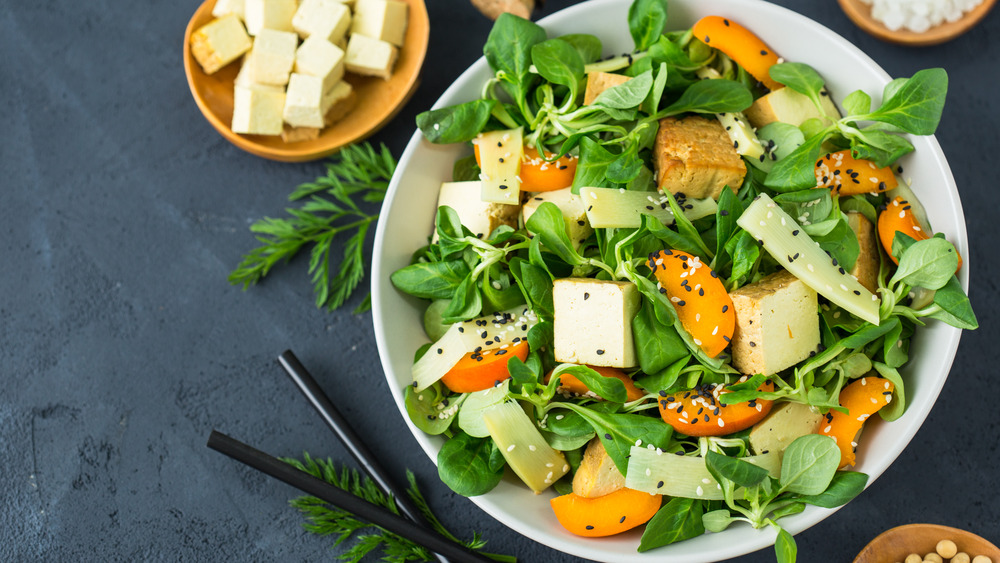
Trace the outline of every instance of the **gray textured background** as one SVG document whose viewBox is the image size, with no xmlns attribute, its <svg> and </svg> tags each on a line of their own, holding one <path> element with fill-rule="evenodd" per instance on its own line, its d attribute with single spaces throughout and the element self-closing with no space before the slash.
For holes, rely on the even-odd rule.
<svg viewBox="0 0 1000 563">
<path fill-rule="evenodd" d="M 301 259 L 246 294 L 227 284 L 226 275 L 255 243 L 247 228 L 255 218 L 280 215 L 291 188 L 322 173 L 322 164 L 281 164 L 253 157 L 229 145 L 205 122 L 188 93 L 180 57 L 183 32 L 198 0 L 151 3 L 1 0 L 0 5 L 0 322 L 0 561 L 139 560 L 332 560 L 331 541 L 303 533 L 298 515 L 286 505 L 295 492 L 206 449 L 205 440 L 213 426 L 276 455 L 312 454 L 347 457 L 273 361 L 287 346 L 294 349 L 398 477 L 407 466 L 417 473 L 434 508 L 460 537 L 481 530 L 495 550 L 518 554 L 524 561 L 566 562 L 573 559 L 518 536 L 439 483 L 433 465 L 417 448 L 392 402 L 377 360 L 370 316 L 316 311 Z M 913 443 L 873 486 L 844 510 L 797 537 L 801 561 L 849 561 L 877 532 L 906 522 L 931 521 L 973 530 L 997 542 L 1000 535 L 998 421 L 994 353 L 998 335 L 996 182 L 1000 13 L 994 12 L 973 32 L 944 46 L 913 50 L 879 42 L 856 29 L 833 2 L 778 0 L 843 34 L 897 77 L 924 67 L 944 66 L 952 80 L 939 138 L 961 189 L 971 242 L 972 298 L 983 328 L 965 336 L 945 391 Z M 432 34 L 422 86 L 398 118 L 374 138 L 399 154 L 413 129 L 413 120 L 477 57 L 491 24 L 463 1 L 429 0 Z M 766 550 L 734 560 L 746 563 L 774 560 Z M 553 12 L 569 2 L 549 0 L 536 17 Z"/>
</svg>

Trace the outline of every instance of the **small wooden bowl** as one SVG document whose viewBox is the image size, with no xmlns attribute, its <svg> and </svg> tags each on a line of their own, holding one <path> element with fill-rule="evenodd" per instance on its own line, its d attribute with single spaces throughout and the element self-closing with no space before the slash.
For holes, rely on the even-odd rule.
<svg viewBox="0 0 1000 563">
<path fill-rule="evenodd" d="M 993 6 L 997 0 L 986 0 L 955 22 L 942 24 L 931 28 L 925 32 L 918 33 L 903 29 L 892 31 L 871 16 L 871 6 L 859 0 L 838 0 L 842 9 L 851 20 L 863 30 L 877 38 L 890 42 L 910 46 L 926 46 L 939 44 L 952 40 L 970 29 L 983 19 Z"/>
<path fill-rule="evenodd" d="M 950 527 L 931 524 L 910 524 L 890 529 L 872 540 L 858 555 L 852 563 L 891 563 L 904 560 L 910 553 L 916 553 L 922 557 L 928 553 L 935 552 L 935 547 L 940 540 L 949 539 L 957 545 L 959 552 L 965 552 L 972 558 L 978 555 L 988 556 L 996 563 L 1000 563 L 1000 548 L 976 534 Z"/>
<path fill-rule="evenodd" d="M 184 67 L 189 86 L 195 101 L 205 117 L 222 136 L 238 147 L 253 154 L 274 160 L 290 162 L 309 161 L 330 155 L 346 145 L 363 139 L 379 129 L 398 113 L 416 89 L 429 40 L 429 20 L 424 0 L 406 0 L 409 5 L 406 37 L 393 73 L 389 80 L 373 77 L 363 77 L 348 73 L 345 78 L 353 87 L 358 98 L 358 103 L 354 110 L 332 126 L 324 128 L 317 139 L 286 143 L 278 136 L 244 135 L 233 133 L 230 127 L 233 113 L 234 81 L 239 69 L 239 59 L 211 75 L 206 75 L 191 53 L 190 42 L 192 33 L 213 19 L 212 12 L 216 0 L 206 0 L 193 15 L 186 29 L 183 48 Z"/>
</svg>

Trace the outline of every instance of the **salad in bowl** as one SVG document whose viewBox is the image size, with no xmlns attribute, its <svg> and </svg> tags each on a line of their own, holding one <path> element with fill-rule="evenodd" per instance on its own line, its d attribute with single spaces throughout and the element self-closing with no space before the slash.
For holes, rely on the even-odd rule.
<svg viewBox="0 0 1000 563">
<path fill-rule="evenodd" d="M 631 4 L 593 1 L 536 23 L 505 14 L 497 20 L 479 61 L 425 114 L 394 178 L 376 237 L 373 298 L 377 342 L 395 396 L 419 442 L 436 461 L 442 481 L 518 531 L 571 554 L 605 560 L 713 560 L 739 555 L 774 542 L 779 561 L 795 560 L 794 535 L 853 498 L 896 457 L 925 418 L 947 375 L 962 330 L 978 326 L 967 297 L 964 224 L 954 182 L 933 136 L 945 101 L 947 74 L 934 68 L 894 81 L 844 41 L 813 22 L 778 7 L 758 2 L 637 0 Z"/>
</svg>

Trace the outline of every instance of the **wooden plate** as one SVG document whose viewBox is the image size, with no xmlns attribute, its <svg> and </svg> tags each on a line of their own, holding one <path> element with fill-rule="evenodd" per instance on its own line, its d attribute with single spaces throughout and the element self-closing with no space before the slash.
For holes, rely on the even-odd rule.
<svg viewBox="0 0 1000 563">
<path fill-rule="evenodd" d="M 956 543 L 959 552 L 965 552 L 972 558 L 978 555 L 990 556 L 994 563 L 1000 563 L 1000 548 L 976 534 L 950 527 L 932 524 L 911 524 L 890 529 L 874 539 L 859 553 L 852 563 L 880 563 L 902 561 L 912 552 L 922 556 L 935 551 L 936 544 L 942 539 L 949 539 Z"/>
<path fill-rule="evenodd" d="M 185 73 L 192 94 L 203 115 L 222 136 L 238 147 L 253 154 L 278 161 L 297 162 L 312 160 L 332 154 L 345 145 L 364 139 L 386 124 L 406 103 L 418 85 L 419 75 L 427 50 L 429 35 L 429 20 L 424 0 L 405 0 L 409 5 L 406 37 L 392 76 L 389 80 L 373 77 L 363 77 L 348 73 L 345 78 L 353 87 L 358 97 L 357 107 L 339 122 L 322 130 L 318 139 L 286 143 L 278 136 L 242 135 L 233 133 L 230 127 L 232 121 L 234 81 L 239 69 L 239 59 L 209 76 L 204 73 L 190 51 L 190 39 L 193 32 L 213 19 L 211 12 L 217 0 L 206 0 L 192 16 L 185 33 L 183 51 Z"/>
<path fill-rule="evenodd" d="M 926 46 L 939 44 L 953 39 L 967 31 L 983 19 L 993 6 L 996 0 L 985 0 L 975 8 L 966 14 L 956 22 L 942 24 L 931 28 L 926 32 L 918 33 L 903 29 L 892 31 L 886 27 L 880 22 L 871 17 L 871 6 L 859 0 L 838 0 L 842 9 L 853 22 L 866 32 L 880 39 L 899 44 L 911 46 Z"/>
</svg>

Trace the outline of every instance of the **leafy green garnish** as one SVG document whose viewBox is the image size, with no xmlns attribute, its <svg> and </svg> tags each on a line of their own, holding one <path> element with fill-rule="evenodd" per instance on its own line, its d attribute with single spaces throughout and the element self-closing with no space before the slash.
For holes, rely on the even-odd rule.
<svg viewBox="0 0 1000 563">
<path fill-rule="evenodd" d="M 436 556 L 425 548 L 407 539 L 387 531 L 312 496 L 303 496 L 292 500 L 289 504 L 303 513 L 307 521 L 302 525 L 307 531 L 322 536 L 337 536 L 333 545 L 339 545 L 353 538 L 354 542 L 348 549 L 336 556 L 338 560 L 358 562 L 370 554 L 381 552 L 385 561 L 404 563 L 411 561 L 436 561 Z M 344 466 L 338 469 L 331 459 L 317 459 L 304 452 L 302 461 L 292 458 L 282 458 L 282 461 L 369 502 L 399 514 L 399 509 L 394 498 L 384 493 L 373 480 L 353 469 Z M 478 551 L 487 544 L 476 532 L 470 541 L 461 541 L 445 528 L 434 514 L 417 486 L 416 479 L 412 472 L 407 471 L 407 494 L 434 530 L 452 541 Z M 497 561 L 516 562 L 516 558 L 511 556 L 482 553 Z"/>
<path fill-rule="evenodd" d="M 247 254 L 228 278 L 230 284 L 243 286 L 244 290 L 258 283 L 280 262 L 287 262 L 305 247 L 310 249 L 309 273 L 313 282 L 316 306 L 332 311 L 343 305 L 363 279 L 365 262 L 364 245 L 368 230 L 379 216 L 377 212 L 368 212 L 359 205 L 359 201 L 372 204 L 381 204 L 397 162 L 383 144 L 378 151 L 366 142 L 347 146 L 326 165 L 327 173 L 314 181 L 300 185 L 289 197 L 290 201 L 307 200 L 297 209 L 286 209 L 289 218 L 265 218 L 252 224 L 250 230 L 256 234 L 261 245 Z M 331 257 L 341 236 L 352 233 L 346 242 L 335 274 L 331 277 Z M 371 307 L 367 297 L 354 311 L 361 312 Z"/>
</svg>

